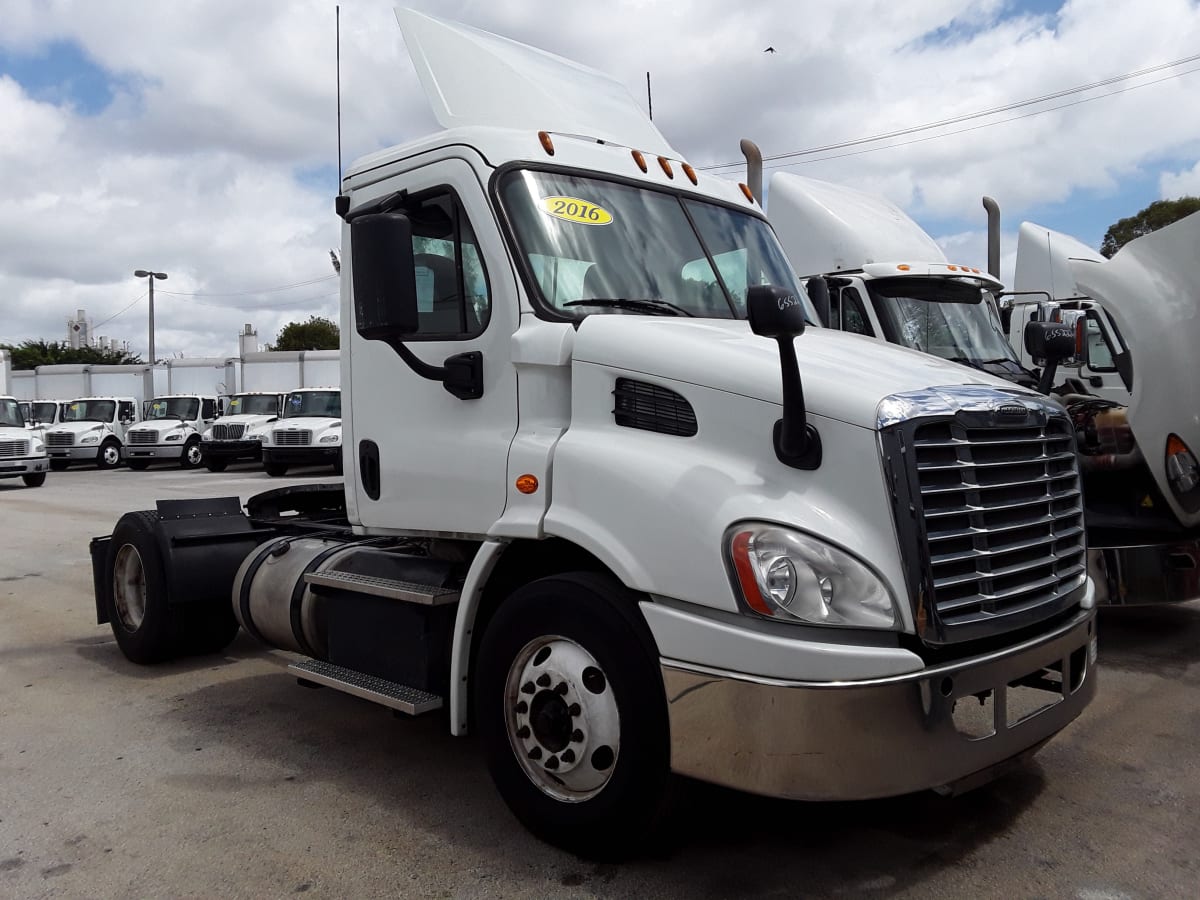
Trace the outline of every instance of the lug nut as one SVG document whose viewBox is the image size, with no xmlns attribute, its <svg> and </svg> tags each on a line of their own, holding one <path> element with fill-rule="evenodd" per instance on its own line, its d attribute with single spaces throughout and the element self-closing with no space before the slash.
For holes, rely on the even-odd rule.
<svg viewBox="0 0 1200 900">
<path fill-rule="evenodd" d="M 537 680 L 537 685 L 544 688 L 548 687 L 550 685 L 551 681 L 549 674 L 543 673 Z"/>
<path fill-rule="evenodd" d="M 551 755 L 546 761 L 544 765 L 546 769 L 555 770 L 559 768 L 559 759 L 555 756 Z"/>
<path fill-rule="evenodd" d="M 521 692 L 527 694 L 533 694 L 536 689 L 533 682 L 526 682 L 521 688 Z"/>
<path fill-rule="evenodd" d="M 570 738 L 571 742 L 581 742 L 584 740 L 584 736 L 583 732 L 579 729 L 575 729 L 572 733 Z"/>
<path fill-rule="evenodd" d="M 517 736 L 522 739 L 528 738 L 531 732 L 529 726 L 521 726 L 517 731 Z"/>
<path fill-rule="evenodd" d="M 561 753 L 561 761 L 568 764 L 575 762 L 576 757 L 574 751 L 568 748 Z"/>
<path fill-rule="evenodd" d="M 523 700 L 516 705 L 515 710 L 518 714 L 523 714 L 527 713 L 528 709 L 528 704 Z"/>
<path fill-rule="evenodd" d="M 536 760 L 540 759 L 542 755 L 542 750 L 540 746 L 536 746 L 530 750 L 528 754 L 529 758 Z"/>
<path fill-rule="evenodd" d="M 581 707 L 579 703 L 572 703 L 568 708 L 569 715 L 573 717 L 578 717 L 581 713 Z"/>
<path fill-rule="evenodd" d="M 554 687 L 554 692 L 559 695 L 564 695 L 567 693 L 568 689 L 566 682 L 561 682 Z"/>
</svg>

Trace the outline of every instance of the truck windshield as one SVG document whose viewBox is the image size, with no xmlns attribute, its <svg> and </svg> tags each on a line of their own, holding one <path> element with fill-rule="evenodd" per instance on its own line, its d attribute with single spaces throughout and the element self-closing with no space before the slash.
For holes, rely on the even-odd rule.
<svg viewBox="0 0 1200 900">
<path fill-rule="evenodd" d="M 804 299 L 808 321 L 817 321 L 803 289 L 796 280 L 771 229 L 762 219 L 734 209 L 674 194 L 595 178 L 555 172 L 516 170 L 505 175 L 500 187 L 501 200 L 511 221 L 520 253 L 526 258 L 535 280 L 535 300 L 561 316 L 580 317 L 596 313 L 678 315 L 729 319 L 746 317 L 746 291 L 750 285 L 769 284 L 783 287 Z"/>
<path fill-rule="evenodd" d="M 63 421 L 67 422 L 78 421 L 86 421 L 109 422 L 113 420 L 116 409 L 116 401 L 110 400 L 87 400 L 85 401 L 76 401 L 69 403 L 63 413 Z"/>
<path fill-rule="evenodd" d="M 17 401 L 10 399 L 0 400 L 0 426 L 15 427 L 24 427 L 25 422 L 19 407 Z"/>
<path fill-rule="evenodd" d="M 229 401 L 226 411 L 226 415 L 278 415 L 278 398 L 274 395 L 239 395 L 234 397 Z"/>
<path fill-rule="evenodd" d="M 341 407 L 340 392 L 334 391 L 306 391 L 289 393 L 285 401 L 283 418 L 306 417 L 328 417 L 337 418 L 341 416 Z"/>
<path fill-rule="evenodd" d="M 1019 364 L 1016 355 L 1004 336 L 1001 325 L 978 284 L 970 281 L 903 277 L 873 280 L 867 283 L 876 313 L 889 341 L 953 361 L 978 366 L 1008 363 Z"/>
<path fill-rule="evenodd" d="M 42 423 L 52 423 L 55 419 L 56 404 L 52 402 L 33 402 L 31 410 L 31 417 L 34 421 Z"/>
<path fill-rule="evenodd" d="M 147 416 L 147 420 L 176 419 L 187 421 L 192 421 L 197 418 L 199 410 L 199 400 L 195 398 L 156 398 L 151 402 Z"/>
</svg>

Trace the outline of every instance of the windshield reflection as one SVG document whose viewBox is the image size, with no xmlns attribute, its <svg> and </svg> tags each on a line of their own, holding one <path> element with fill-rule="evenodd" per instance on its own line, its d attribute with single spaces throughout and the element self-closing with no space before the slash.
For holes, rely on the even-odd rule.
<svg viewBox="0 0 1200 900">
<path fill-rule="evenodd" d="M 230 400 L 226 411 L 226 415 L 278 415 L 278 398 L 273 395 L 240 395 L 234 397 Z"/>
<path fill-rule="evenodd" d="M 151 420 L 172 419 L 181 419 L 187 421 L 195 420 L 199 412 L 199 400 L 195 398 L 155 398 L 150 406 L 147 418 Z"/>
<path fill-rule="evenodd" d="M 326 417 L 337 418 L 341 416 L 341 404 L 340 391 L 305 391 L 289 393 L 285 400 L 283 418 L 308 417 Z"/>
<path fill-rule="evenodd" d="M 67 422 L 76 421 L 112 422 L 116 409 L 116 402 L 112 400 L 89 400 L 69 403 L 63 413 L 63 421 Z"/>
<path fill-rule="evenodd" d="M 25 423 L 18 404 L 15 400 L 5 399 L 7 400 L 0 400 L 0 426 L 24 428 Z"/>
</svg>

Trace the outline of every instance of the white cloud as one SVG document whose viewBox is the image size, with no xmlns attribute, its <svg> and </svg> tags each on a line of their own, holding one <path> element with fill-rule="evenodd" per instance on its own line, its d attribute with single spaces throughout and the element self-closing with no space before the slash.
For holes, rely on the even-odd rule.
<svg viewBox="0 0 1200 900">
<path fill-rule="evenodd" d="M 0 291 L 5 310 L 0 340 L 63 336 L 65 317 L 84 306 L 97 322 L 117 312 L 144 289 L 131 270 L 149 266 L 171 273 L 163 290 L 213 295 L 187 298 L 163 293 L 156 304 L 159 352 L 225 356 L 243 322 L 254 322 L 266 341 L 289 319 L 336 312 L 334 280 L 281 292 L 228 294 L 329 276 L 328 248 L 338 242 L 332 183 L 318 184 L 310 174 L 329 171 L 336 159 L 332 4 L 322 0 L 154 2 L 7 0 L 0 49 L 29 54 L 54 41 L 72 41 L 113 76 L 114 102 L 97 116 L 35 100 L 0 71 Z M 737 139 L 752 136 L 769 155 L 946 119 L 1190 55 L 1200 43 L 1200 11 L 1191 0 L 1068 0 L 1058 15 L 1011 15 L 1005 0 L 882 0 L 837 4 L 630 1 L 589 4 L 526 0 L 427 0 L 418 6 L 582 61 L 619 77 L 642 101 L 647 69 L 652 72 L 656 124 L 694 165 L 738 160 Z M 1199 73 L 1024 119 L 918 143 L 796 166 L 792 171 L 883 193 L 919 220 L 952 223 L 942 244 L 969 263 L 985 260 L 979 195 L 995 195 L 1011 224 L 1030 208 L 1114 192 L 1131 176 L 1156 175 L 1164 195 L 1199 190 L 1200 117 L 1191 115 Z M 434 129 L 392 15 L 393 0 L 345 0 L 342 4 L 342 104 L 346 160 Z M 145 352 L 144 302 L 105 327 Z"/>
<path fill-rule="evenodd" d="M 1200 196 L 1200 161 L 1191 168 L 1175 172 L 1164 172 L 1159 179 L 1161 199 L 1175 199 L 1185 196 Z"/>
</svg>

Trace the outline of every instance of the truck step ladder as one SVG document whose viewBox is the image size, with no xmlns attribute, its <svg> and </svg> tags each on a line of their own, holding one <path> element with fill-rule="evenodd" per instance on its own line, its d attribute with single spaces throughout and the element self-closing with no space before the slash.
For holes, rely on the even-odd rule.
<svg viewBox="0 0 1200 900">
<path fill-rule="evenodd" d="M 443 698 L 435 694 L 315 659 L 309 659 L 288 665 L 288 670 L 296 675 L 301 683 L 310 683 L 332 688 L 388 707 L 414 716 L 441 708 L 443 704 Z"/>
<path fill-rule="evenodd" d="M 333 570 L 305 574 L 305 580 L 316 593 L 324 593 L 330 590 L 338 590 L 366 594 L 429 606 L 445 605 L 455 603 L 459 600 L 460 595 L 457 589 L 396 580 L 387 578 Z"/>
</svg>

